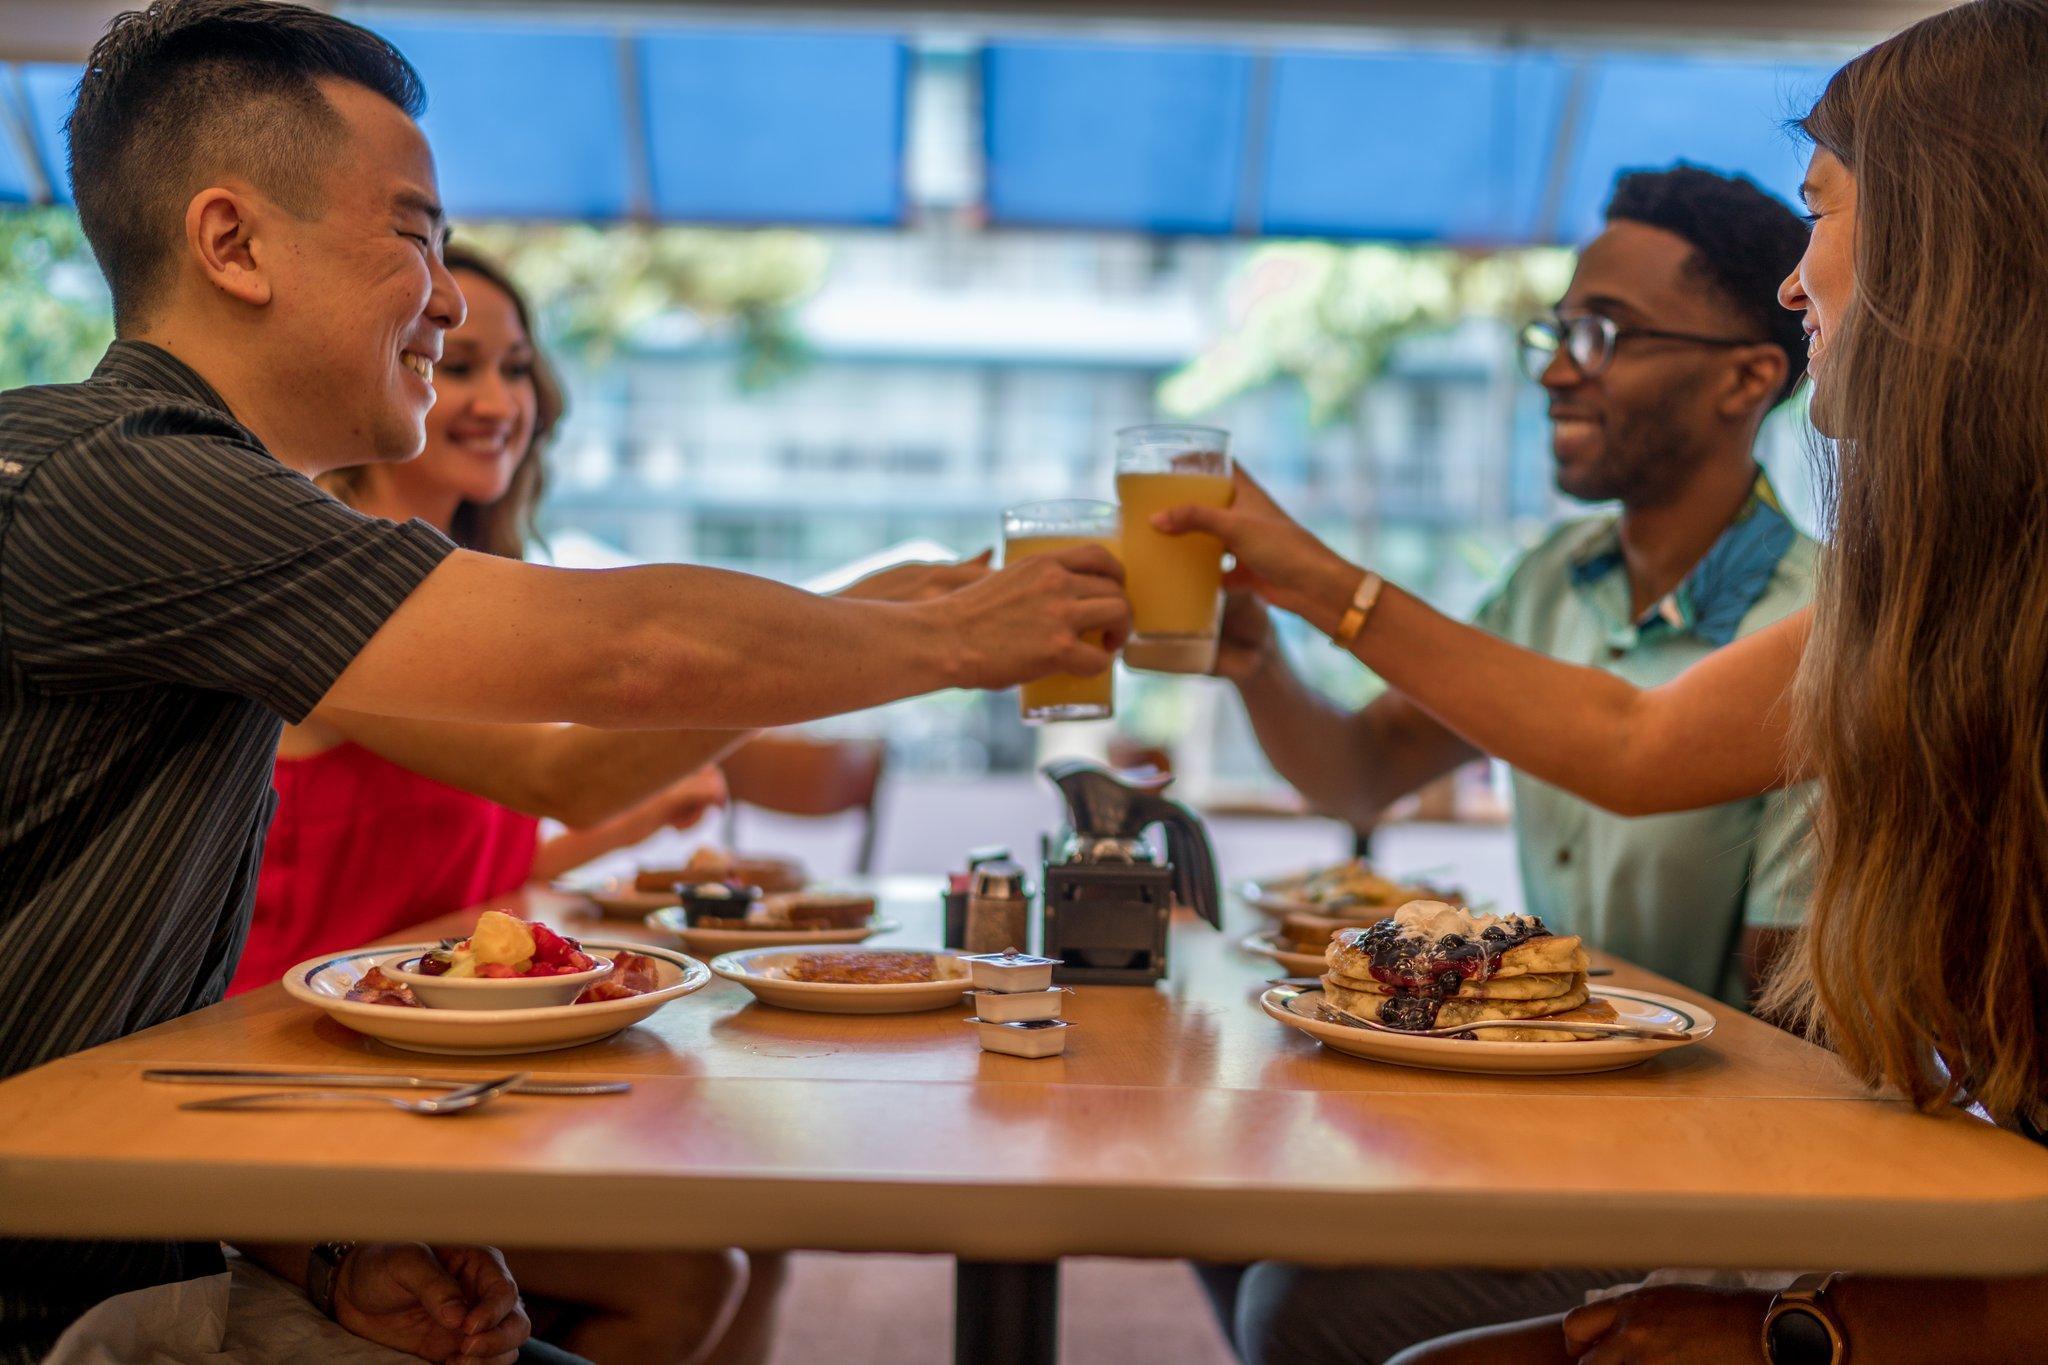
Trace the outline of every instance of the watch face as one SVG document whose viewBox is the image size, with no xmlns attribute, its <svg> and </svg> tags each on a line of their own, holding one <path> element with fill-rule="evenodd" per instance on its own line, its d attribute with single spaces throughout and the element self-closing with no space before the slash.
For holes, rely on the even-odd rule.
<svg viewBox="0 0 2048 1365">
<path fill-rule="evenodd" d="M 1833 1358 L 1833 1344 L 1826 1326 L 1818 1316 L 1794 1306 L 1780 1313 L 1770 1324 L 1769 1341 L 1772 1365 L 1827 1365 Z"/>
</svg>

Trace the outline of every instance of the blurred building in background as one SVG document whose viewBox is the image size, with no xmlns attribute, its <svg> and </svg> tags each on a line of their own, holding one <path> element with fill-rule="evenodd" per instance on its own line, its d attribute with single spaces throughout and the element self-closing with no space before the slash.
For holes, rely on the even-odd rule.
<svg viewBox="0 0 2048 1365">
<path fill-rule="evenodd" d="M 1466 610 L 1559 507 L 1550 488 L 1542 394 L 1515 371 L 1510 336 L 1519 315 L 1552 300 L 1570 269 L 1563 246 L 1594 230 L 1614 170 L 1688 158 L 1790 189 L 1803 157 L 1778 124 L 1806 102 L 1842 52 L 1808 43 L 1608 47 L 1356 34 L 1115 32 L 1089 37 L 863 25 L 746 28 L 637 8 L 341 5 L 391 36 L 421 67 L 433 99 L 426 122 L 460 229 L 505 255 L 536 294 L 569 380 L 572 414 L 556 448 L 542 527 L 563 563 L 692 560 L 802 582 L 891 545 L 924 540 L 968 554 L 994 541 L 1000 507 L 1032 498 L 1109 495 L 1114 430 L 1169 414 L 1229 427 L 1239 456 L 1320 534 L 1453 611 Z M 47 342 L 17 378 L 52 378 L 102 340 L 78 246 L 55 226 L 12 235 L 0 211 L 0 331 Z M 1008 698 L 952 694 L 838 722 L 892 738 L 896 771 L 967 773 L 1027 767 L 1037 748 Z M 1220 683 L 1124 675 L 1117 728 L 1171 748 L 1184 772 L 1214 789 L 1255 783 L 1264 769 Z M 75 64 L 0 65 L 0 202 L 65 202 L 60 128 Z M 1802 416 L 1775 419 L 1766 452 L 1796 509 L 1807 504 Z M 1361 700 L 1373 684 L 1345 655 L 1300 639 L 1295 653 L 1334 693 Z"/>
</svg>

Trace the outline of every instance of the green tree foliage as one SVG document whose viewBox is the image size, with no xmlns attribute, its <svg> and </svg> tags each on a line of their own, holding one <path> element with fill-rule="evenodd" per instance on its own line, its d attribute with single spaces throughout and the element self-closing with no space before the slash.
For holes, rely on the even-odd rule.
<svg viewBox="0 0 2048 1365">
<path fill-rule="evenodd" d="M 1572 255 L 1560 249 L 1530 249 L 1480 254 L 1384 245 L 1343 245 L 1309 240 L 1265 244 L 1251 252 L 1226 289 L 1227 324 L 1215 342 L 1162 384 L 1159 398 L 1166 411 L 1192 417 L 1275 380 L 1290 380 L 1302 386 L 1313 422 L 1327 423 L 1351 412 L 1400 339 L 1476 316 L 1516 317 L 1557 299 L 1568 282 Z"/>
<path fill-rule="evenodd" d="M 63 208 L 0 209 L 0 389 L 36 384 L 76 381 L 87 376 L 112 337 L 111 307 L 102 281 L 74 214 Z"/>
<path fill-rule="evenodd" d="M 814 234 L 787 230 L 735 231 L 678 227 L 597 227 L 585 225 L 486 225 L 461 228 L 462 239 L 503 263 L 530 294 L 540 314 L 539 325 L 550 347 L 588 362 L 601 362 L 659 319 L 681 312 L 708 329 L 729 331 L 741 353 L 741 385 L 753 389 L 765 388 L 802 365 L 803 349 L 792 319 L 793 308 L 817 289 L 827 271 L 828 251 Z"/>
</svg>

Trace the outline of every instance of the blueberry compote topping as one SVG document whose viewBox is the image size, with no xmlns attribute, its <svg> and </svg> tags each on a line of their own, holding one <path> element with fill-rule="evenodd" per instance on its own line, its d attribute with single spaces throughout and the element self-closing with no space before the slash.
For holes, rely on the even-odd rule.
<svg viewBox="0 0 2048 1365">
<path fill-rule="evenodd" d="M 1367 955 L 1370 975 L 1393 990 L 1379 1008 L 1380 1021 L 1393 1029 L 1424 1030 L 1435 1027 L 1443 1001 L 1455 995 L 1464 981 L 1485 981 L 1494 975 L 1505 951 L 1551 933 L 1535 916 L 1515 916 L 1489 925 L 1473 936 L 1456 933 L 1431 936 L 1404 931 L 1393 918 L 1383 919 L 1367 930 L 1352 931 L 1354 945 Z"/>
</svg>

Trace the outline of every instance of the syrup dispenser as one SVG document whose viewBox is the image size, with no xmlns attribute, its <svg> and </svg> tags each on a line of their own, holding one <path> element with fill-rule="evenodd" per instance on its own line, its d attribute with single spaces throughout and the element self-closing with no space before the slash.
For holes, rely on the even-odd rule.
<svg viewBox="0 0 2048 1365">
<path fill-rule="evenodd" d="M 1067 810 L 1067 830 L 1046 857 L 1043 914 L 1043 954 L 1058 961 L 1053 980 L 1071 984 L 1150 984 L 1165 977 L 1168 965 L 1168 931 L 1173 904 L 1181 904 L 1220 929 L 1221 902 L 1213 852 L 1204 826 L 1189 808 L 1160 794 L 1172 778 L 1152 769 L 1118 773 L 1086 760 L 1051 762 L 1042 771 L 1059 789 Z M 1164 833 L 1166 862 L 1157 861 L 1142 834 L 1156 824 Z"/>
</svg>

